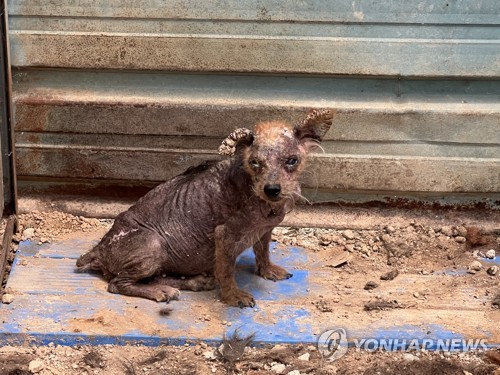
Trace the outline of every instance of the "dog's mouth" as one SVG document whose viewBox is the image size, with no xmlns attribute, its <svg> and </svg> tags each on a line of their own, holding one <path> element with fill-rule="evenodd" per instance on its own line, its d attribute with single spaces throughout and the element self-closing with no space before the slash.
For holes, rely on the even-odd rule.
<svg viewBox="0 0 500 375">
<path fill-rule="evenodd" d="M 271 202 L 278 202 L 282 200 L 283 198 L 284 197 L 280 195 L 275 197 L 270 197 L 266 196 L 265 199 Z"/>
</svg>

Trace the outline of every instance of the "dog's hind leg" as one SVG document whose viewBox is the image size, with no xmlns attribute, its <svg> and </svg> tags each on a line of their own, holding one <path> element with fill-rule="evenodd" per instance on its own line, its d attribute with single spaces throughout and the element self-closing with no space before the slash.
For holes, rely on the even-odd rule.
<svg viewBox="0 0 500 375">
<path fill-rule="evenodd" d="M 293 275 L 283 268 L 279 266 L 272 263 L 270 259 L 269 246 L 271 239 L 272 234 L 272 230 L 264 234 L 258 242 L 254 244 L 253 249 L 256 259 L 257 273 L 265 279 L 276 281 L 291 278 Z"/>
<path fill-rule="evenodd" d="M 108 288 L 108 292 L 145 298 L 160 302 L 163 301 L 168 301 L 179 298 L 180 294 L 179 290 L 169 285 L 152 281 L 147 284 L 146 280 L 151 279 L 162 273 L 163 267 L 168 260 L 162 245 L 162 239 L 154 233 L 144 231 L 136 232 L 129 236 L 125 237 L 114 243 L 107 253 L 110 258 L 106 259 L 108 264 L 114 262 L 113 269 L 114 278 L 109 281 Z"/>
<path fill-rule="evenodd" d="M 175 300 L 179 299 L 180 294 L 179 290 L 170 286 L 165 284 L 155 283 L 142 284 L 137 281 L 125 276 L 120 275 L 111 280 L 108 285 L 108 291 L 111 293 L 121 294 L 131 296 L 141 297 L 153 300 L 159 302 L 168 302 L 171 300 Z"/>
<path fill-rule="evenodd" d="M 180 290 L 201 291 L 206 291 L 215 289 L 216 285 L 214 276 L 197 275 L 192 277 L 186 277 L 160 276 L 156 277 L 153 281 L 155 283 L 167 285 Z"/>
</svg>

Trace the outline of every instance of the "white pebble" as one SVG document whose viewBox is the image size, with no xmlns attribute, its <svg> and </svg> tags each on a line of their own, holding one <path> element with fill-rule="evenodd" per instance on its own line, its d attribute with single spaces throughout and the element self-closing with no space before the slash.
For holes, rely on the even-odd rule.
<svg viewBox="0 0 500 375">
<path fill-rule="evenodd" d="M 496 257 L 496 253 L 494 249 L 491 249 L 486 252 L 485 257 L 489 259 L 494 259 Z"/>
<path fill-rule="evenodd" d="M 35 229 L 33 228 L 28 228 L 24 230 L 22 236 L 24 240 L 28 240 L 32 238 L 33 237 L 35 233 Z"/>
<path fill-rule="evenodd" d="M 349 230 L 344 230 L 342 233 L 343 236 L 347 239 L 351 240 L 355 238 L 355 235 L 353 231 L 348 229 Z"/>
<path fill-rule="evenodd" d="M 207 359 L 212 360 L 216 359 L 215 350 L 213 349 L 209 350 L 208 350 L 202 353 L 203 357 Z"/>
<path fill-rule="evenodd" d="M 478 261 L 473 261 L 468 267 L 468 271 L 480 271 L 482 268 L 482 264 Z"/>
<path fill-rule="evenodd" d="M 309 361 L 310 359 L 310 353 L 305 353 L 298 357 L 299 360 L 304 361 Z"/>
<path fill-rule="evenodd" d="M 10 294 L 7 293 L 2 296 L 2 303 L 7 304 L 9 304 L 13 302 L 14 300 L 14 296 L 11 294 Z"/>
<path fill-rule="evenodd" d="M 43 361 L 36 359 L 38 360 L 32 360 L 29 364 L 29 371 L 34 374 L 34 373 L 38 373 L 42 371 L 45 367 Z"/>
<path fill-rule="evenodd" d="M 410 353 L 404 353 L 403 355 L 403 359 L 406 361 L 414 361 L 418 359 L 416 356 Z"/>
<path fill-rule="evenodd" d="M 276 373 L 279 374 L 283 374 L 287 366 L 281 363 L 277 363 L 271 366 L 271 371 Z"/>
</svg>

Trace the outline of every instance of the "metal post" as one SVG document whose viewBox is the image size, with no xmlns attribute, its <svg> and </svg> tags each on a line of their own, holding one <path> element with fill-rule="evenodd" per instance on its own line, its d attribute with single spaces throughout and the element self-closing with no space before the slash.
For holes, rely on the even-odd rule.
<svg viewBox="0 0 500 375">
<path fill-rule="evenodd" d="M 12 82 L 9 55 L 8 24 L 8 20 L 6 0 L 0 0 L 0 27 L 1 37 L 0 60 L 0 135 L 1 159 L 1 165 L 3 177 L 3 216 L 17 213 L 17 196 L 13 136 L 13 124 L 11 94 Z"/>
</svg>

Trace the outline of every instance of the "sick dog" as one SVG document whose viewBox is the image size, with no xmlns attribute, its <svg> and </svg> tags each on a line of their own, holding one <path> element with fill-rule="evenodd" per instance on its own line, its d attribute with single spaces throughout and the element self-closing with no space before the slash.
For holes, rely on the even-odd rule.
<svg viewBox="0 0 500 375">
<path fill-rule="evenodd" d="M 279 225 L 300 196 L 299 177 L 304 168 L 307 154 L 320 143 L 332 123 L 332 113 L 327 110 L 311 110 L 303 121 L 294 126 L 280 121 L 265 122 L 257 125 L 254 132 L 244 128 L 237 129 L 222 142 L 218 153 L 231 157 L 221 161 L 210 161 L 194 167 L 156 187 L 129 209 L 118 216 L 110 230 L 95 247 L 77 260 L 77 271 L 100 271 L 108 282 L 108 292 L 166 302 L 179 298 L 181 290 L 210 290 L 219 285 L 221 301 L 231 306 L 252 307 L 256 304 L 252 295 L 237 286 L 234 275 L 236 258 L 248 247 L 253 246 L 256 260 L 256 273 L 265 279 L 276 281 L 290 278 L 292 274 L 270 261 L 269 246 L 273 228 Z"/>
</svg>

